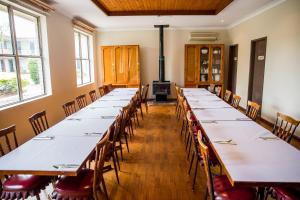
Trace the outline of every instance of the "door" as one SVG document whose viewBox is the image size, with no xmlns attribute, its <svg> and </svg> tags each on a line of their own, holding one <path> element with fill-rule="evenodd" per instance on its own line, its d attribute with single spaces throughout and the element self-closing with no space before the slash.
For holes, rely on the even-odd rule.
<svg viewBox="0 0 300 200">
<path fill-rule="evenodd" d="M 234 93 L 236 93 L 236 85 L 237 71 L 238 53 L 238 45 L 233 45 L 229 47 L 229 61 L 228 78 L 228 84 L 227 88 Z"/>
<path fill-rule="evenodd" d="M 102 58 L 104 74 L 104 83 L 106 84 L 115 83 L 115 66 L 114 59 L 114 47 L 102 47 Z"/>
<path fill-rule="evenodd" d="M 198 80 L 197 75 L 198 77 L 198 58 L 197 60 L 198 54 L 197 47 L 194 45 L 187 45 L 185 49 L 185 54 L 186 58 L 185 61 L 185 84 L 190 86 L 195 85 L 193 86 L 197 85 Z"/>
<path fill-rule="evenodd" d="M 249 82 L 248 95 L 248 99 L 262 105 L 263 91 L 264 77 L 265 65 L 266 53 L 267 37 L 255 40 L 254 39 L 251 43 L 251 48 L 250 67 Z"/>
<path fill-rule="evenodd" d="M 126 60 L 126 48 L 124 47 L 119 46 L 115 47 L 115 82 L 117 84 L 126 84 L 127 82 L 127 77 Z"/>
<path fill-rule="evenodd" d="M 139 64 L 139 47 L 137 46 L 127 46 L 126 49 L 126 64 L 128 71 L 128 84 L 139 84 L 140 71 Z"/>
</svg>

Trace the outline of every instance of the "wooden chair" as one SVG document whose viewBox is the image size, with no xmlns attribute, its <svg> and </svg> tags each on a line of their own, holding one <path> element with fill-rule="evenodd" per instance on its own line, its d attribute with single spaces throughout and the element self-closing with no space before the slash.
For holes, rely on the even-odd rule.
<svg viewBox="0 0 300 200">
<path fill-rule="evenodd" d="M 99 92 L 99 93 L 101 97 L 105 95 L 104 87 L 102 86 L 98 88 Z"/>
<path fill-rule="evenodd" d="M 65 114 L 66 118 L 67 117 L 76 112 L 75 100 L 74 102 L 74 100 L 66 103 L 62 106 L 64 110 Z"/>
<path fill-rule="evenodd" d="M 205 199 L 207 199 L 207 195 L 209 195 L 210 199 L 211 200 L 219 199 L 234 200 L 241 200 L 239 199 L 248 200 L 255 200 L 256 198 L 256 193 L 255 189 L 251 188 L 241 187 L 235 187 L 231 186 L 231 184 L 229 180 L 226 175 L 217 176 L 213 177 L 210 168 L 210 162 L 211 164 L 209 150 L 202 140 L 202 137 L 200 129 L 198 132 L 198 140 L 199 144 L 198 149 L 199 147 L 199 152 L 201 152 L 201 156 L 203 161 L 206 178 L 207 184 L 207 188 L 205 196 L 204 200 Z M 201 165 L 200 161 L 199 164 Z M 217 187 L 214 186 L 217 185 Z"/>
<path fill-rule="evenodd" d="M 106 94 L 110 92 L 108 85 L 104 85 L 103 87 L 104 89 L 104 94 Z"/>
<path fill-rule="evenodd" d="M 82 95 L 81 95 L 77 97 L 76 98 L 77 103 L 79 108 L 81 109 L 87 106 L 87 104 L 86 95 L 84 94 Z"/>
<path fill-rule="evenodd" d="M 77 176 L 64 176 L 59 179 L 56 184 L 54 190 L 52 194 L 52 198 L 57 200 L 66 199 L 86 200 L 87 199 L 99 199 L 97 192 L 101 190 L 101 184 L 102 186 L 107 200 L 108 196 L 104 179 L 103 174 L 103 170 L 105 159 L 106 154 L 107 156 L 107 149 L 108 151 L 107 145 L 109 145 L 108 138 L 109 140 L 110 133 L 108 132 L 101 140 L 96 146 L 95 166 L 93 170 L 88 168 L 80 170 Z"/>
<path fill-rule="evenodd" d="M 141 103 L 145 105 L 147 114 L 148 112 L 148 96 L 149 84 L 148 84 L 143 88 L 142 95 Z"/>
<path fill-rule="evenodd" d="M 215 87 L 216 96 L 221 97 L 222 87 L 220 86 L 216 86 L 218 87 Z"/>
<path fill-rule="evenodd" d="M 19 174 L 17 175 L 5 176 L 5 179 L 3 183 L 1 188 L 2 192 L 0 196 L 1 199 L 25 199 L 31 196 L 35 196 L 39 200 L 40 198 L 39 194 L 50 182 L 52 178 L 45 176 L 25 175 Z M 10 142 L 10 138 L 14 139 L 14 147 L 17 148 L 18 144 L 16 136 L 16 125 L 11 126 L 0 130 L 0 141 L 5 141 L 6 148 L 2 147 L 0 142 L 0 156 L 4 156 L 5 152 L 9 152 L 13 150 L 13 148 Z M 11 133 L 12 137 L 8 137 Z"/>
<path fill-rule="evenodd" d="M 239 107 L 239 105 L 241 98 L 240 96 L 233 94 L 232 103 L 231 104 L 234 108 L 238 109 Z"/>
<path fill-rule="evenodd" d="M 291 140 L 296 130 L 299 125 L 300 121 L 296 120 L 291 117 L 278 112 L 277 114 L 277 118 L 275 124 L 274 124 L 272 132 L 277 136 L 289 143 L 290 143 Z"/>
<path fill-rule="evenodd" d="M 251 118 L 251 119 L 255 121 L 257 118 L 259 112 L 260 106 L 259 104 L 258 106 L 258 104 L 254 102 L 248 101 L 246 112 L 246 115 Z"/>
<path fill-rule="evenodd" d="M 225 93 L 224 98 L 224 102 L 225 100 L 228 104 L 230 102 L 231 94 L 232 92 L 228 90 L 226 90 Z"/>
<path fill-rule="evenodd" d="M 210 86 L 208 86 L 208 90 L 212 93 L 215 93 L 214 88 L 215 90 L 215 84 L 210 84 Z"/>
<path fill-rule="evenodd" d="M 46 130 L 50 127 L 49 126 L 46 115 L 46 111 L 42 111 L 34 114 L 30 117 L 29 116 L 29 121 L 34 131 L 35 135 L 37 135 Z"/>
<path fill-rule="evenodd" d="M 91 99 L 91 102 L 93 102 L 97 100 L 98 98 L 96 92 L 96 90 L 93 90 L 89 92 L 89 95 Z"/>
<path fill-rule="evenodd" d="M 109 92 L 113 90 L 114 89 L 112 84 L 109 84 L 107 85 L 108 89 Z"/>
</svg>

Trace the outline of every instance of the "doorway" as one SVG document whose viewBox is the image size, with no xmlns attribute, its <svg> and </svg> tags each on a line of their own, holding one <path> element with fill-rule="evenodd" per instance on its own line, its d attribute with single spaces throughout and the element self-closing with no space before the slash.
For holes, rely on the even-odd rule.
<svg viewBox="0 0 300 200">
<path fill-rule="evenodd" d="M 237 71 L 238 53 L 238 46 L 237 44 L 235 45 L 231 45 L 229 48 L 229 61 L 228 78 L 228 82 L 227 86 L 228 90 L 232 91 L 232 93 L 236 94 L 236 85 Z"/>
<path fill-rule="evenodd" d="M 267 37 L 266 37 L 254 40 L 251 41 L 251 51 L 250 64 L 249 79 L 248 96 L 248 100 L 253 101 L 261 105 L 262 106 L 263 91 L 264 79 L 265 65 L 266 53 Z"/>
</svg>

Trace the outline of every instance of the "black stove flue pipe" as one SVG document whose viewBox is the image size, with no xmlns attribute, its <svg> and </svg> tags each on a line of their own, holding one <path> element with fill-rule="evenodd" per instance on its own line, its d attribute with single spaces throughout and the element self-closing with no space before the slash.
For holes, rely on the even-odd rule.
<svg viewBox="0 0 300 200">
<path fill-rule="evenodd" d="M 160 82 L 164 82 L 165 80 L 165 65 L 164 48 L 164 28 L 166 28 L 170 26 L 168 25 L 154 25 L 155 28 L 159 28 L 160 43 L 159 48 L 159 80 Z"/>
</svg>

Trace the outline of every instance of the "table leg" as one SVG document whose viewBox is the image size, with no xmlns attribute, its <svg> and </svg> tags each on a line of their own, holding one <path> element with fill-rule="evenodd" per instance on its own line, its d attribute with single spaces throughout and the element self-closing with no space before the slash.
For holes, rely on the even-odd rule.
<svg viewBox="0 0 300 200">
<path fill-rule="evenodd" d="M 258 199 L 260 200 L 264 200 L 265 194 L 265 187 L 258 187 Z"/>
</svg>

